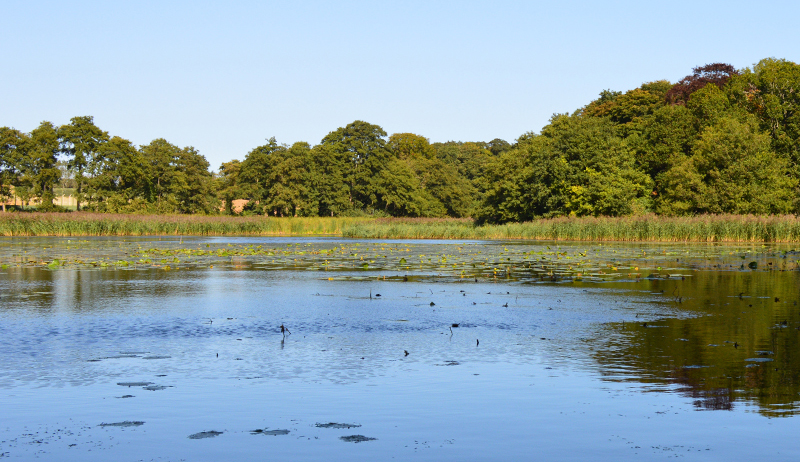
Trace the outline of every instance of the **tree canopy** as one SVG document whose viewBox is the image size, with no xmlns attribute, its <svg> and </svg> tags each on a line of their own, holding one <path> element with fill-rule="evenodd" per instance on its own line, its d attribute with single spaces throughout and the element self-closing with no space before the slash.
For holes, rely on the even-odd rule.
<svg viewBox="0 0 800 462">
<path fill-rule="evenodd" d="M 0 126 L 0 197 L 4 203 L 13 197 L 44 210 L 55 210 L 55 191 L 67 191 L 75 197 L 78 209 L 132 213 L 238 213 L 277 216 L 334 216 L 357 215 L 425 217 L 472 217 L 482 222 L 506 222 L 558 216 L 656 214 L 687 215 L 702 213 L 800 213 L 800 65 L 783 59 L 766 58 L 750 68 L 738 69 L 722 62 L 699 66 L 677 83 L 654 79 L 628 91 L 602 90 L 596 99 L 570 114 L 555 114 L 539 132 L 528 131 L 515 140 L 432 142 L 421 133 L 388 133 L 380 126 L 359 119 L 330 132 L 316 146 L 302 141 L 284 145 L 272 137 L 240 159 L 222 163 L 215 174 L 204 156 L 192 146 L 179 147 L 160 137 L 141 147 L 101 129 L 91 116 L 74 117 L 62 127 L 46 121 L 29 132 Z M 236 199 L 248 201 L 242 212 L 232 206 Z"/>
</svg>

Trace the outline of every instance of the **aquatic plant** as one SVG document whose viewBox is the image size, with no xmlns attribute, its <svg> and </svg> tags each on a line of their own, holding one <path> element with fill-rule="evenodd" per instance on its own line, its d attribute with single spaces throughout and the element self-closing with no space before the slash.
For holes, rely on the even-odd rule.
<svg viewBox="0 0 800 462">
<path fill-rule="evenodd" d="M 359 222 L 369 220 L 369 218 L 333 218 L 305 217 L 301 218 L 204 216 L 192 215 L 137 215 L 90 213 L 84 212 L 64 214 L 31 212 L 33 213 L 10 213 L 0 214 L 0 236 L 146 236 L 169 235 L 318 235 L 322 234 L 341 235 L 343 227 Z"/>
<path fill-rule="evenodd" d="M 470 219 L 335 217 L 236 217 L 222 216 L 101 214 L 80 212 L 67 214 L 51 213 L 0 213 L 0 236 L 88 236 L 239 235 L 333 235 L 353 238 L 396 239 L 514 239 L 584 241 L 713 242 L 772 242 L 781 243 L 800 242 L 800 219 L 793 215 L 701 215 L 690 217 L 664 217 L 651 214 L 627 217 L 562 217 L 496 225 L 477 225 Z"/>
<path fill-rule="evenodd" d="M 459 219 L 380 219 L 348 225 L 344 230 L 344 237 L 377 238 L 479 239 L 529 239 L 585 241 L 640 241 L 663 242 L 779 242 L 784 243 L 800 241 L 800 219 L 793 215 L 773 216 L 738 215 L 702 215 L 691 217 L 666 217 L 650 214 L 630 217 L 563 217 L 537 220 L 529 222 L 477 226 L 471 220 Z"/>
</svg>

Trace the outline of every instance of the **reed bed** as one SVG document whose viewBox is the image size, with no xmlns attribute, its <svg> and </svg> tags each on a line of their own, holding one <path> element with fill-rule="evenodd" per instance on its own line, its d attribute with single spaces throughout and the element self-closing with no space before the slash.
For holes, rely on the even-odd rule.
<svg viewBox="0 0 800 462">
<path fill-rule="evenodd" d="M 146 236 L 169 235 L 342 235 L 343 228 L 369 220 L 369 218 L 342 218 L 312 217 L 304 218 L 261 217 L 194 216 L 190 215 L 136 215 L 85 213 L 44 213 L 32 212 L 30 213 L 0 213 L 0 235 L 5 236 Z"/>
<path fill-rule="evenodd" d="M 498 225 L 475 225 L 471 219 L 380 218 L 320 217 L 296 218 L 167 215 L 136 215 L 80 213 L 0 213 L 0 236 L 145 236 L 168 235 L 330 235 L 357 238 L 390 239 L 522 239 L 586 241 L 713 242 L 770 242 L 785 243 L 800 242 L 800 218 L 795 216 L 705 215 L 690 217 L 664 217 L 653 215 L 630 217 L 564 217 Z"/>
<path fill-rule="evenodd" d="M 378 238 L 476 239 L 524 239 L 590 241 L 706 242 L 777 242 L 781 243 L 800 242 L 800 219 L 794 215 L 778 216 L 731 215 L 705 215 L 690 217 L 664 217 L 653 215 L 644 215 L 633 217 L 564 217 L 538 220 L 530 222 L 477 226 L 470 220 L 446 220 L 378 219 L 368 222 L 352 224 L 345 228 L 343 235 L 347 237 Z"/>
</svg>

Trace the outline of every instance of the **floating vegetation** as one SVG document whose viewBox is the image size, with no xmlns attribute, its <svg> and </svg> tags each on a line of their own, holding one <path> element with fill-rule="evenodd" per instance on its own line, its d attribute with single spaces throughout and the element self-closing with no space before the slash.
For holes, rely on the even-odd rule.
<svg viewBox="0 0 800 462">
<path fill-rule="evenodd" d="M 215 431 L 211 430 L 213 431 L 205 431 L 196 433 L 188 436 L 189 439 L 199 439 L 212 438 L 220 435 L 224 433 L 225 432 Z"/>
<path fill-rule="evenodd" d="M 150 391 L 160 391 L 171 387 L 167 386 L 155 385 L 149 385 L 142 388 L 145 390 Z"/>
<path fill-rule="evenodd" d="M 575 282 L 605 282 L 650 279 L 687 279 L 695 270 L 752 271 L 800 271 L 800 252 L 780 245 L 732 244 L 643 244 L 509 241 L 501 244 L 494 242 L 454 242 L 446 247 L 424 241 L 408 242 L 307 241 L 289 245 L 257 238 L 241 244 L 210 242 L 204 238 L 164 239 L 143 242 L 136 239 L 114 238 L 110 239 L 59 242 L 59 246 L 49 246 L 34 242 L 21 246 L 0 243 L 0 259 L 13 262 L 15 268 L 48 267 L 56 260 L 59 268 L 79 268 L 106 271 L 135 270 L 139 269 L 180 271 L 194 269 L 206 271 L 271 270 L 319 271 L 322 281 L 407 281 L 464 282 L 490 279 L 495 280 L 556 283 Z M 40 294 L 33 292 L 17 296 L 28 297 Z M 167 359 L 153 354 L 146 359 Z"/>
<path fill-rule="evenodd" d="M 101 427 L 135 427 L 139 426 L 144 425 L 145 422 L 141 421 L 122 421 L 124 422 L 108 423 L 102 423 L 97 426 Z"/>
<path fill-rule="evenodd" d="M 291 430 L 283 429 L 270 430 L 262 429 L 251 430 L 251 434 L 258 434 L 271 436 L 275 436 L 288 435 Z"/>
<path fill-rule="evenodd" d="M 322 428 L 347 429 L 352 428 L 357 428 L 362 426 L 359 424 L 336 423 L 331 422 L 329 423 L 316 423 L 315 427 Z"/>
<path fill-rule="evenodd" d="M 367 436 L 361 435 L 351 435 L 349 436 L 343 436 L 339 438 L 341 440 L 347 442 L 359 443 L 361 442 L 372 441 L 377 440 L 377 438 L 365 437 Z"/>
</svg>

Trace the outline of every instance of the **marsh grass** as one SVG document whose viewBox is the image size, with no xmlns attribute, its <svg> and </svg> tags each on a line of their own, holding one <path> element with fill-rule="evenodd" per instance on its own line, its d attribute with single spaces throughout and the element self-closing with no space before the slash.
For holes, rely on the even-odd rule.
<svg viewBox="0 0 800 462">
<path fill-rule="evenodd" d="M 0 235 L 5 236 L 145 236 L 168 235 L 341 235 L 344 228 L 369 219 L 363 218 L 322 218 L 318 217 L 300 218 L 258 217 L 197 216 L 189 215 L 140 215 L 80 213 L 10 213 L 0 214 Z"/>
<path fill-rule="evenodd" d="M 800 242 L 800 220 L 795 216 L 709 215 L 690 217 L 660 217 L 653 214 L 634 217 L 564 217 L 509 224 L 477 226 L 470 220 L 396 219 L 381 219 L 348 225 L 343 232 L 345 237 L 382 238 L 476 239 L 526 239 L 591 241 L 706 242 Z"/>
<path fill-rule="evenodd" d="M 477 226 L 471 219 L 384 218 L 339 218 L 319 217 L 297 218 L 170 215 L 136 215 L 77 213 L 34 213 L 0 213 L 0 236 L 138 236 L 171 235 L 332 235 L 355 238 L 392 239 L 525 239 L 588 241 L 712 242 L 800 242 L 800 220 L 797 216 L 706 215 L 691 217 L 663 217 L 652 215 L 613 218 L 605 217 L 566 217 L 537 220 L 532 222 Z"/>
</svg>

